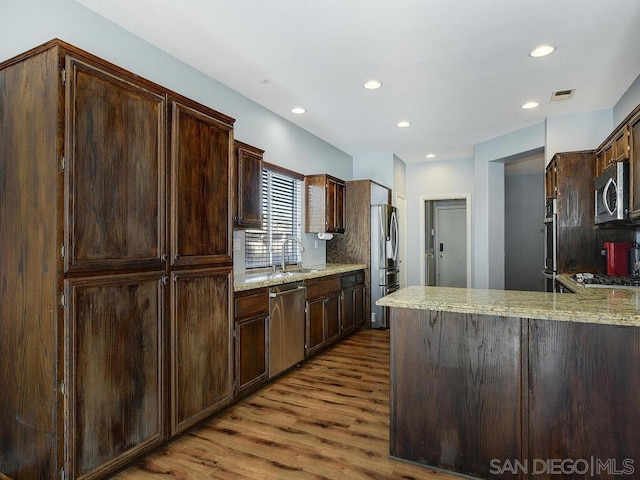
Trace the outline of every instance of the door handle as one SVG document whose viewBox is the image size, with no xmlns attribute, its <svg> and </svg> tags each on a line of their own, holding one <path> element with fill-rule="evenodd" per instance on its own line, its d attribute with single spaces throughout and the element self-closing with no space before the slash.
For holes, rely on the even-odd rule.
<svg viewBox="0 0 640 480">
<path fill-rule="evenodd" d="M 444 251 L 444 247 L 443 243 L 440 243 L 439 246 L 439 251 L 442 252 Z"/>
</svg>

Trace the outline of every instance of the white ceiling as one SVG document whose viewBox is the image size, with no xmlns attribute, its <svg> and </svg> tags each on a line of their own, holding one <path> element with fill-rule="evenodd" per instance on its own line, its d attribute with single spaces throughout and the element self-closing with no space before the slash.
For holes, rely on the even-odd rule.
<svg viewBox="0 0 640 480">
<path fill-rule="evenodd" d="M 611 108 L 640 73 L 640 0 L 270 0 L 78 0 L 79 2 L 163 50 L 352 155 L 393 152 L 406 162 L 425 161 L 425 153 L 435 153 L 438 159 L 471 157 L 473 145 L 561 114 Z M 543 42 L 558 47 L 550 57 L 534 59 L 527 54 Z M 551 92 L 564 89 L 577 89 L 572 100 L 550 103 Z M 375 77 L 384 87 L 373 91 L 365 90 L 361 84 Z M 520 105 L 532 99 L 541 103 L 535 110 L 521 110 Z M 294 116 L 289 109 L 302 105 L 308 113 Z M 395 126 L 402 119 L 413 124 L 404 130 Z"/>
</svg>

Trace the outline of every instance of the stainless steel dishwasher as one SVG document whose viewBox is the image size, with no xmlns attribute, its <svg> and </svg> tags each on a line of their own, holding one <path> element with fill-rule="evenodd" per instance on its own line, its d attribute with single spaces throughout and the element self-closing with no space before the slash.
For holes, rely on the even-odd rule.
<svg viewBox="0 0 640 480">
<path fill-rule="evenodd" d="M 305 297 L 306 289 L 303 282 L 294 282 L 270 288 L 269 293 L 270 316 L 269 325 L 269 378 L 273 377 L 294 365 L 304 360 L 305 328 Z"/>
</svg>

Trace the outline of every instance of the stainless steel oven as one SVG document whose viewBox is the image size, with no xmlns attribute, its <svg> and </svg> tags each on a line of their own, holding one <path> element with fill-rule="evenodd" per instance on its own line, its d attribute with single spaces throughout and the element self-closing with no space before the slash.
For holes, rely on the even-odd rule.
<svg viewBox="0 0 640 480">
<path fill-rule="evenodd" d="M 557 272 L 557 199 L 547 199 L 545 206 L 545 215 L 544 219 L 545 235 L 545 270 L 549 272 Z"/>
</svg>

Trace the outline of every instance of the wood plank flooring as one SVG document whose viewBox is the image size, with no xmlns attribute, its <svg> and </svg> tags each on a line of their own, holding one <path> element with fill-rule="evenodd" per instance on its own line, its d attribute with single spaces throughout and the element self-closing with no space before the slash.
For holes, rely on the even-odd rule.
<svg viewBox="0 0 640 480">
<path fill-rule="evenodd" d="M 389 393 L 389 331 L 362 330 L 222 412 L 201 426 L 186 433 L 113 478 L 120 480 L 165 479 L 194 480 L 216 479 L 235 480 L 255 479 L 276 480 L 316 479 L 343 480 L 376 479 L 452 480 L 459 478 L 388 459 Z"/>
</svg>

